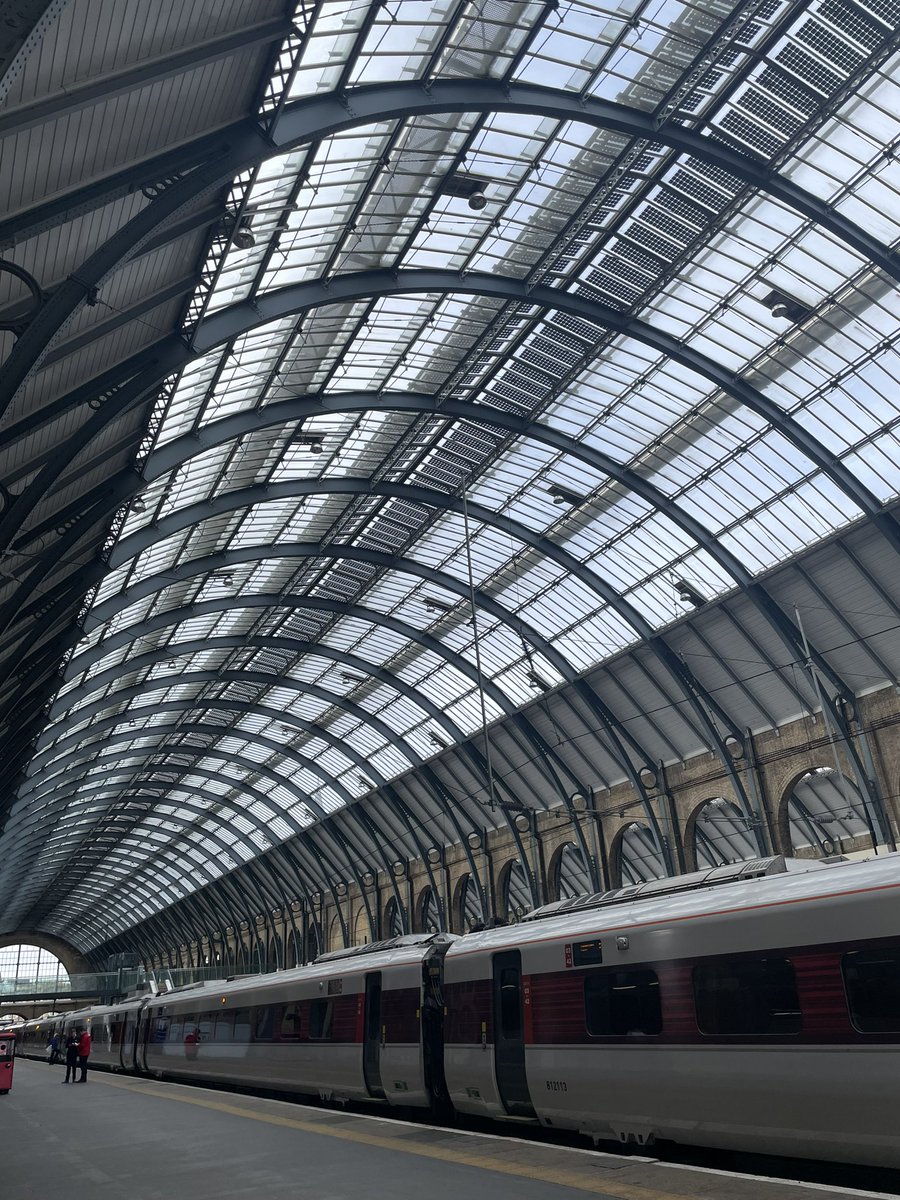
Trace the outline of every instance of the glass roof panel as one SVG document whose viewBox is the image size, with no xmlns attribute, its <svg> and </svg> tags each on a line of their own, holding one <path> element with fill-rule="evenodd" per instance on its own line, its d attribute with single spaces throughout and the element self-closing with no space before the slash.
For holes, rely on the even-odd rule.
<svg viewBox="0 0 900 1200">
<path fill-rule="evenodd" d="M 854 248 L 797 209 L 697 154 L 604 128 L 524 112 L 450 113 L 435 111 L 347 128 L 277 155 L 233 182 L 228 211 L 240 211 L 254 243 L 211 249 L 191 320 L 299 283 L 319 284 L 319 304 L 261 325 L 190 363 L 159 407 L 151 452 L 227 417 L 315 396 L 300 415 L 205 448 L 151 482 L 123 520 L 110 570 L 93 596 L 93 615 L 57 700 L 57 727 L 90 745 L 93 705 L 135 734 L 119 750 L 113 784 L 86 751 L 78 765 L 80 786 L 111 785 L 103 797 L 151 796 L 142 822 L 173 810 L 189 824 L 168 829 L 174 860 L 204 861 L 217 874 L 225 841 L 237 862 L 402 774 L 458 737 L 473 737 L 488 723 L 645 642 L 685 615 L 678 580 L 711 601 L 842 529 L 862 512 L 824 467 L 829 455 L 883 503 L 898 495 L 896 289 Z M 284 102 L 369 85 L 493 78 L 612 101 L 742 154 L 821 198 L 889 246 L 900 236 L 896 63 L 886 57 L 885 24 L 873 10 L 820 0 L 746 7 L 723 0 L 682 3 L 417 0 L 416 6 L 326 0 L 308 7 L 296 59 L 269 79 L 260 115 L 271 120 Z M 396 293 L 387 285 L 358 300 L 330 300 L 335 275 L 416 269 L 456 271 L 461 290 Z M 593 320 L 529 302 L 521 282 L 599 304 Z M 679 362 L 652 337 L 623 336 L 610 312 L 679 340 Z M 464 292 L 473 271 L 511 280 L 506 298 Z M 236 815 L 203 818 L 209 796 L 242 804 L 267 827 Z M 59 800 L 64 823 L 103 821 L 104 805 L 87 816 L 68 798 Z M 172 895 L 170 882 L 149 862 L 139 879 Z M 70 762 L 59 745 L 48 769 L 62 775 Z"/>
</svg>

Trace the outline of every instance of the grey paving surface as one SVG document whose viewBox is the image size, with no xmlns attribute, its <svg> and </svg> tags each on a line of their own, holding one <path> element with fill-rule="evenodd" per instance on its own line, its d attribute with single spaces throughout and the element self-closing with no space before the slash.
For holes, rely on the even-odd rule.
<svg viewBox="0 0 900 1200">
<path fill-rule="evenodd" d="M 657 1164 L 362 1117 L 279 1102 L 94 1072 L 86 1085 L 61 1086 L 62 1072 L 45 1064 L 19 1060 L 12 1093 L 0 1099 L 0 1142 L 5 1156 L 0 1169 L 1 1200 L 275 1200 L 481 1200 L 572 1200 L 580 1194 L 619 1200 L 681 1200 L 685 1197 L 712 1197 L 735 1200 L 817 1200 L 827 1193 L 789 1184 L 730 1178 Z"/>
</svg>

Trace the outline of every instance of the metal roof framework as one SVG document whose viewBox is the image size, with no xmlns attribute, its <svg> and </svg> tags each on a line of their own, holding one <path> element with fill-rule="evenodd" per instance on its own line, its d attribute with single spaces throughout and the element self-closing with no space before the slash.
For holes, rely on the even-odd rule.
<svg viewBox="0 0 900 1200">
<path fill-rule="evenodd" d="M 0 842 L 0 922 L 42 928 L 92 951 L 148 922 L 199 928 L 215 912 L 238 922 L 363 879 L 445 845 L 504 821 L 522 848 L 512 813 L 559 806 L 584 844 L 571 795 L 629 779 L 667 871 L 679 869 L 659 833 L 645 777 L 704 750 L 719 756 L 749 830 L 754 808 L 732 761 L 746 734 L 816 710 L 813 664 L 838 732 L 858 717 L 857 696 L 898 679 L 896 314 L 898 13 L 887 0 L 768 0 L 739 4 L 418 0 L 416 7 L 377 0 L 223 4 L 213 18 L 162 0 L 141 6 L 77 0 L 35 7 L 33 31 L 13 31 L 3 78 L 0 153 L 12 165 L 0 228 L 1 456 L 0 643 L 7 821 Z M 864 739 L 854 765 L 863 798 L 890 837 Z M 485 205 L 468 205 L 474 179 Z"/>
</svg>

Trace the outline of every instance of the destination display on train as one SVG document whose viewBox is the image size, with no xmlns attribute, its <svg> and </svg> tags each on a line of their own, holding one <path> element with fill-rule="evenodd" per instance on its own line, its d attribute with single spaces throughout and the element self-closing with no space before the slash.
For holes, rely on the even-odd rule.
<svg viewBox="0 0 900 1200">
<path fill-rule="evenodd" d="M 565 944 L 565 962 L 567 968 L 572 967 L 602 964 L 602 942 L 598 939 Z"/>
</svg>

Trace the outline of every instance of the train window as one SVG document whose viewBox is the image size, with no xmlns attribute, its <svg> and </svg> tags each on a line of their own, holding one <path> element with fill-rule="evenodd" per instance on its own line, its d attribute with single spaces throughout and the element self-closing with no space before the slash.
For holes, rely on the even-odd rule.
<svg viewBox="0 0 900 1200">
<path fill-rule="evenodd" d="M 843 956 L 841 967 L 851 1020 L 855 1029 L 863 1033 L 883 1033 L 900 1031 L 900 947 L 852 952 Z"/>
<path fill-rule="evenodd" d="M 330 1039 L 331 1034 L 333 1011 L 333 1000 L 317 999 L 311 1002 L 310 1008 L 309 1039 L 324 1040 Z"/>
<path fill-rule="evenodd" d="M 520 970 L 516 967 L 501 968 L 499 983 L 500 1011 L 500 1022 L 503 1036 L 508 1039 L 515 1039 L 521 1037 L 522 1011 L 520 992 Z"/>
<path fill-rule="evenodd" d="M 301 1006 L 299 1002 L 280 1007 L 279 1040 L 284 1041 L 297 1040 L 301 1033 Z"/>
<path fill-rule="evenodd" d="M 273 1040 L 274 1014 L 272 1006 L 261 1006 L 253 1010 L 254 1020 L 254 1041 L 264 1042 Z"/>
<path fill-rule="evenodd" d="M 217 1013 L 215 1024 L 213 1040 L 218 1043 L 233 1042 L 234 1028 L 234 1014 L 230 1012 Z"/>
<path fill-rule="evenodd" d="M 235 1043 L 245 1044 L 249 1043 L 251 1039 L 250 1009 L 243 1009 L 241 1010 L 236 1010 L 234 1016 L 234 1032 L 233 1039 Z"/>
<path fill-rule="evenodd" d="M 584 981 L 585 1024 L 590 1036 L 625 1036 L 631 1034 L 657 1035 L 662 1031 L 662 1021 L 659 986 L 657 974 L 650 970 L 634 970 L 586 974 Z"/>
<path fill-rule="evenodd" d="M 802 1019 L 793 966 L 789 960 L 777 958 L 723 960 L 698 966 L 693 969 L 693 987 L 698 1025 L 701 1032 L 708 1035 L 781 1036 L 801 1032 Z"/>
</svg>

